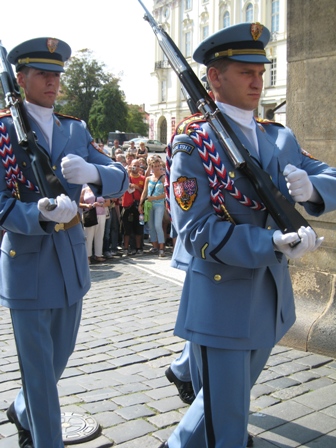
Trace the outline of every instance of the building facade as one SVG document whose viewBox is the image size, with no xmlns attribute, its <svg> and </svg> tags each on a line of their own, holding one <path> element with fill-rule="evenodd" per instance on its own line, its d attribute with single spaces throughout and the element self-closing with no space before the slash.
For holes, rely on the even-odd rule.
<svg viewBox="0 0 336 448">
<path fill-rule="evenodd" d="M 256 115 L 262 118 L 272 118 L 285 124 L 286 77 L 287 71 L 287 0 L 154 0 L 153 15 L 157 23 L 161 24 L 176 44 L 200 80 L 206 71 L 206 67 L 193 61 L 192 55 L 199 43 L 210 35 L 226 27 L 243 22 L 259 22 L 268 27 L 271 32 L 271 39 L 267 49 L 267 56 L 273 63 L 267 64 L 264 79 L 264 88 L 259 108 L 255 111 Z M 177 125 L 182 119 L 190 114 L 187 102 L 181 89 L 181 84 L 157 41 L 155 47 L 155 66 L 152 74 L 155 101 L 149 106 L 149 137 L 168 143 Z"/>
</svg>

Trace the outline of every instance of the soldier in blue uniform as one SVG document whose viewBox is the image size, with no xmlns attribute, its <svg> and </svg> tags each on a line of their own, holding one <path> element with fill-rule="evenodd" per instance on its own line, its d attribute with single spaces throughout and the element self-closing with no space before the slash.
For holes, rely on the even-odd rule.
<svg viewBox="0 0 336 448">
<path fill-rule="evenodd" d="M 8 419 L 16 425 L 19 433 L 19 446 L 26 448 L 63 448 L 60 407 L 57 389 L 57 383 L 74 348 L 81 316 L 82 298 L 90 288 L 90 276 L 83 232 L 78 211 L 78 204 L 82 185 L 88 183 L 96 195 L 107 197 L 120 197 L 128 187 L 128 178 L 125 169 L 119 164 L 111 161 L 93 142 L 84 122 L 72 117 L 62 116 L 53 112 L 53 105 L 57 95 L 65 61 L 70 57 L 71 49 L 64 41 L 48 38 L 36 38 L 18 45 L 8 55 L 8 61 L 16 66 L 18 84 L 22 87 L 25 93 L 25 107 L 30 125 L 36 136 L 40 145 L 50 158 L 50 164 L 67 194 L 57 196 L 57 206 L 53 211 L 48 209 L 49 199 L 41 196 L 33 173 L 29 156 L 19 145 L 11 116 L 8 111 L 1 111 L 0 123 L 0 229 L 5 231 L 1 247 L 0 266 L 0 303 L 10 309 L 22 378 L 22 388 L 7 412 Z"/>
<path fill-rule="evenodd" d="M 190 341 L 197 367 L 192 376 L 196 398 L 169 439 L 161 446 L 172 448 L 245 448 L 248 442 L 247 430 L 251 389 L 263 368 L 273 347 L 295 322 L 294 298 L 288 268 L 288 258 L 297 258 L 318 248 L 322 241 L 310 227 L 302 227 L 296 232 L 282 234 L 256 194 L 250 182 L 243 173 L 235 168 L 207 122 L 201 116 L 192 116 L 179 125 L 171 144 L 170 201 L 172 220 L 179 236 L 174 253 L 177 265 L 183 261 L 188 267 L 175 328 L 175 334 Z M 207 66 L 207 77 L 217 105 L 238 137 L 253 157 L 271 177 L 277 187 L 289 201 L 300 203 L 310 215 L 317 216 L 336 209 L 336 170 L 310 156 L 302 150 L 292 132 L 287 128 L 274 123 L 259 123 L 252 117 L 261 95 L 265 65 L 270 62 L 266 57 L 265 47 L 269 40 L 270 32 L 260 24 L 243 23 L 224 29 L 202 42 L 194 53 L 194 60 Z M 223 197 L 226 209 L 222 215 L 216 201 L 220 193 Z M 301 242 L 292 248 L 299 236 Z"/>
</svg>

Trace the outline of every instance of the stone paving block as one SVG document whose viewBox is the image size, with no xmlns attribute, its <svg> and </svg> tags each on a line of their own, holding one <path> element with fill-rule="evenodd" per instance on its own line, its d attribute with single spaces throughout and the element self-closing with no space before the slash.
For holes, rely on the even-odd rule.
<svg viewBox="0 0 336 448">
<path fill-rule="evenodd" d="M 324 417 L 320 414 L 314 413 L 287 423 L 263 434 L 264 437 L 271 441 L 284 444 L 284 446 L 295 447 L 308 443 L 325 434 L 336 429 L 336 420 L 330 417 Z"/>
<path fill-rule="evenodd" d="M 1 448 L 17 448 L 18 446 L 18 441 L 17 434 L 11 436 L 9 436 L 4 439 L 0 440 L 0 444 Z"/>
<path fill-rule="evenodd" d="M 295 401 L 302 404 L 315 410 L 321 410 L 333 405 L 336 404 L 336 384 L 334 384 L 329 386 L 319 389 L 303 396 L 297 397 Z"/>
<path fill-rule="evenodd" d="M 288 388 L 295 386 L 299 384 L 299 382 L 291 378 L 285 377 L 281 377 L 283 378 L 280 378 L 273 380 L 267 382 L 266 385 L 273 389 L 278 390 Z"/>
<path fill-rule="evenodd" d="M 138 355 L 143 357 L 146 361 L 151 360 L 159 358 L 170 355 L 170 351 L 164 348 L 158 348 L 156 349 L 139 352 L 138 351 Z"/>
<path fill-rule="evenodd" d="M 101 400 L 103 401 L 88 403 L 80 403 L 78 408 L 82 409 L 82 412 L 86 412 L 93 415 L 109 411 L 113 411 L 118 408 L 118 406 L 110 400 Z"/>
<path fill-rule="evenodd" d="M 116 442 L 116 444 L 122 443 L 145 435 L 152 432 L 156 430 L 155 427 L 144 420 L 133 420 L 135 421 L 130 421 L 113 427 L 106 430 L 105 433 L 106 437 Z"/>
<path fill-rule="evenodd" d="M 321 413 L 324 414 L 328 415 L 336 419 L 336 405 L 332 405 L 334 406 L 331 406 L 321 410 Z"/>
<path fill-rule="evenodd" d="M 259 376 L 257 380 L 256 384 L 260 384 L 282 377 L 282 374 L 269 370 L 263 370 Z"/>
<path fill-rule="evenodd" d="M 175 396 L 176 397 L 170 397 L 163 399 L 155 401 L 148 402 L 147 404 L 152 408 L 161 413 L 179 409 L 185 407 L 189 406 L 181 401 L 179 397 Z"/>
<path fill-rule="evenodd" d="M 120 406 L 126 407 L 137 404 L 142 404 L 148 402 L 148 396 L 142 393 L 136 393 L 124 396 L 119 396 L 112 399 L 113 402 Z"/>
<path fill-rule="evenodd" d="M 276 391 L 272 393 L 272 397 L 277 398 L 280 400 L 288 400 L 304 394 L 310 391 L 309 383 L 305 383 L 298 386 Z"/>
<path fill-rule="evenodd" d="M 158 439 L 151 436 L 144 436 L 146 437 L 141 437 L 134 440 L 131 440 L 124 443 L 118 444 L 118 448 L 147 448 L 151 447 L 154 448 L 158 447 L 161 443 Z M 101 448 L 105 448 L 105 445 L 104 447 Z"/>
<path fill-rule="evenodd" d="M 283 354 L 280 354 L 276 355 L 270 356 L 267 362 L 267 365 L 268 367 L 293 361 L 291 359 L 287 357 L 282 355 Z"/>
<path fill-rule="evenodd" d="M 275 397 L 271 396 L 262 396 L 255 400 L 252 400 L 250 404 L 250 410 L 253 412 L 257 412 L 274 405 L 280 402 L 280 400 Z"/>
<path fill-rule="evenodd" d="M 142 418 L 146 418 L 155 415 L 155 413 L 148 407 L 144 405 L 136 405 L 134 406 L 119 408 L 114 412 L 119 415 L 125 420 L 132 420 Z"/>
<path fill-rule="evenodd" d="M 182 414 L 176 411 L 169 411 L 171 412 L 161 413 L 156 415 L 152 417 L 149 417 L 147 420 L 158 428 L 164 428 L 170 426 L 175 425 L 179 423 L 182 417 Z"/>
<path fill-rule="evenodd" d="M 253 426 L 253 433 L 257 434 L 283 425 L 290 421 L 295 420 L 309 414 L 313 412 L 312 409 L 308 408 L 307 407 L 293 401 L 289 401 L 287 402 L 283 402 L 267 408 L 259 412 L 254 413 L 250 414 L 249 419 L 249 423 L 252 428 Z"/>
<path fill-rule="evenodd" d="M 261 396 L 264 395 L 268 395 L 274 392 L 274 388 L 269 386 L 269 385 L 264 383 L 262 384 L 258 384 L 254 385 L 251 391 L 251 397 L 252 399 L 256 399 Z"/>
<path fill-rule="evenodd" d="M 87 403 L 96 401 L 100 401 L 117 397 L 120 393 L 117 389 L 109 388 L 107 389 L 101 389 L 81 394 L 80 397 L 83 401 L 87 402 Z"/>
<path fill-rule="evenodd" d="M 289 378 L 291 378 L 301 383 L 305 383 L 321 377 L 318 374 L 310 372 L 312 371 L 310 369 L 309 371 L 305 371 L 297 372 L 292 375 L 289 376 Z"/>
<path fill-rule="evenodd" d="M 309 368 L 308 366 L 301 364 L 296 363 L 298 362 L 293 361 L 292 362 L 279 365 L 271 367 L 269 369 L 281 375 L 285 376 L 293 374 L 293 373 L 305 370 L 308 370 Z"/>
<path fill-rule="evenodd" d="M 153 389 L 149 389 L 146 393 L 151 399 L 156 400 L 173 396 L 177 396 L 177 389 L 175 385 L 171 385 L 170 384 L 165 387 L 164 387 Z"/>
<path fill-rule="evenodd" d="M 310 354 L 309 356 L 303 357 L 299 359 L 297 359 L 297 362 L 309 366 L 310 369 L 319 367 L 329 363 L 334 359 L 326 356 L 315 354 Z"/>
<path fill-rule="evenodd" d="M 335 448 L 336 444 L 336 431 L 334 431 L 326 435 L 323 435 L 312 441 L 303 445 L 302 444 L 302 448 Z"/>
</svg>

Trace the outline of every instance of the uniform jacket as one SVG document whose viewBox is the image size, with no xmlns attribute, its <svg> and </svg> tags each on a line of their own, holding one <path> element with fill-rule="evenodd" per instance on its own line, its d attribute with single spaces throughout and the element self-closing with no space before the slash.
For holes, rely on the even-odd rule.
<svg viewBox="0 0 336 448">
<path fill-rule="evenodd" d="M 55 222 L 40 222 L 37 201 L 42 197 L 39 193 L 18 182 L 20 199 L 15 198 L 7 187 L 5 176 L 6 172 L 4 165 L 0 159 L 0 228 L 6 231 L 1 245 L 0 266 L 0 303 L 10 308 L 35 309 L 60 308 L 75 303 L 83 297 L 90 287 L 90 279 L 84 235 L 81 223 L 65 231 L 55 231 Z M 53 169 L 71 199 L 79 202 L 82 185 L 69 184 L 63 177 L 61 171 L 61 159 L 68 154 L 79 155 L 97 167 L 103 186 L 90 185 L 96 196 L 113 197 L 120 197 L 128 186 L 128 178 L 125 169 L 119 164 L 114 162 L 92 144 L 92 138 L 82 121 L 69 117 L 54 115 L 52 151 L 50 158 Z M 11 116 L 2 114 L 0 120 L 6 127 L 10 141 L 12 144 L 18 165 L 25 178 L 36 185 L 28 155 L 18 144 Z M 30 124 L 37 137 L 39 144 L 50 154 L 48 145 L 37 123 L 30 117 Z"/>
<path fill-rule="evenodd" d="M 170 203 L 172 220 L 181 241 L 175 247 L 173 263 L 176 267 L 188 266 L 175 329 L 178 336 L 202 345 L 232 349 L 253 349 L 273 346 L 285 333 L 295 321 L 295 314 L 293 294 L 286 257 L 274 250 L 272 237 L 276 227 L 273 220 L 266 211 L 255 211 L 243 205 L 225 191 L 225 206 L 236 224 L 223 220 L 215 214 L 210 198 L 209 182 L 197 148 L 190 137 L 183 131 L 172 140 L 172 163 L 170 177 Z M 315 216 L 335 209 L 336 170 L 302 152 L 292 132 L 287 128 L 274 124 L 258 124 L 257 129 L 261 165 L 284 195 L 291 201 L 282 172 L 288 162 L 307 171 L 313 184 L 323 199 L 323 203 L 319 205 L 308 203 L 303 204 L 307 212 Z M 251 199 L 259 200 L 250 183 L 243 173 L 235 169 L 218 143 L 214 134 L 207 123 L 203 123 L 203 127 L 215 144 L 222 161 L 239 191 Z M 244 146 L 249 150 L 249 142 L 236 124 L 226 115 L 227 120 Z M 177 180 L 185 186 L 188 182 L 193 188 L 176 189 Z M 180 206 L 183 193 L 188 204 L 187 210 Z"/>
</svg>

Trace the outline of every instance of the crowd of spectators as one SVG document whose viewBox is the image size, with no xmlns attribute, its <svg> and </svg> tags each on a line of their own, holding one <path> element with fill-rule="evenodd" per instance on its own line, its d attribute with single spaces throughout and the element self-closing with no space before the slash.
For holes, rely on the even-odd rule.
<svg viewBox="0 0 336 448">
<path fill-rule="evenodd" d="M 96 207 L 98 223 L 91 227 L 84 227 L 86 238 L 89 261 L 102 262 L 117 256 L 138 256 L 144 253 L 146 239 L 151 247 L 146 246 L 148 252 L 162 258 L 166 256 L 165 247 L 171 244 L 172 240 L 169 233 L 171 228 L 169 217 L 166 210 L 164 190 L 165 164 L 159 155 L 149 154 L 144 143 L 140 142 L 137 148 L 133 141 L 126 151 L 121 148 L 118 140 L 115 140 L 109 156 L 126 167 L 129 177 L 129 187 L 122 197 L 114 199 L 95 198 L 87 185 L 83 186 L 80 202 L 81 209 Z M 145 201 L 147 201 L 145 214 Z"/>
</svg>

